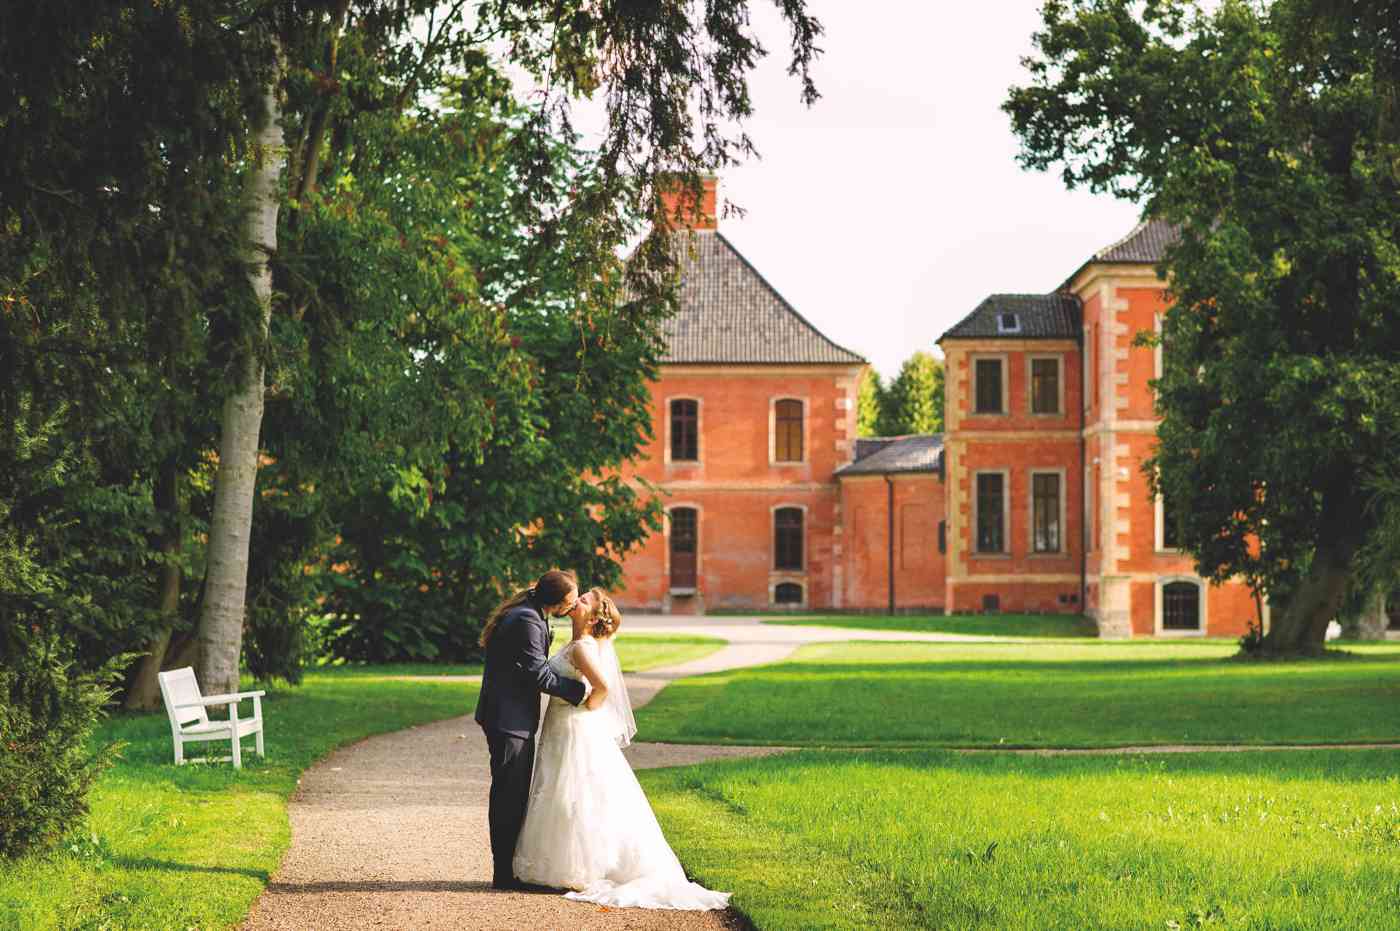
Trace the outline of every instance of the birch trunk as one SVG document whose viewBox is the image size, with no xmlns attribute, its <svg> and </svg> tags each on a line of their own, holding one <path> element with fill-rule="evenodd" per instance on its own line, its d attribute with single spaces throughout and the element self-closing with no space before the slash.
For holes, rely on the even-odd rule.
<svg viewBox="0 0 1400 931">
<path fill-rule="evenodd" d="M 209 531 L 206 591 L 198 624 L 197 678 L 205 694 L 237 692 L 245 608 L 249 546 L 259 451 L 259 437 L 265 390 L 261 346 L 244 361 L 239 384 L 224 404 L 212 519 Z M 282 56 L 278 48 L 278 66 L 263 95 L 263 124 L 255 139 L 255 164 L 248 181 L 247 269 L 250 283 L 262 310 L 260 342 L 265 341 L 270 326 L 272 278 L 269 257 L 275 251 L 279 208 L 277 188 L 285 156 L 278 91 Z"/>
</svg>

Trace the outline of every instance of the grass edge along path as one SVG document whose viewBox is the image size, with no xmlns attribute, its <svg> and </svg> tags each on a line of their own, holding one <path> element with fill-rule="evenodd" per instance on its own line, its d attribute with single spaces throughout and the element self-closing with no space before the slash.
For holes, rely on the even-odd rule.
<svg viewBox="0 0 1400 931">
<path fill-rule="evenodd" d="M 1175 757 L 1024 758 L 1001 754 L 973 757 L 942 751 L 807 752 L 639 773 L 671 843 L 698 881 L 735 893 L 732 904 L 764 931 L 929 927 L 984 928 L 1181 928 L 1211 926 L 1305 929 L 1400 928 L 1393 897 L 1400 880 L 1400 751 L 1315 752 L 1257 755 L 1206 753 Z"/>
<path fill-rule="evenodd" d="M 236 772 L 228 763 L 173 765 L 168 721 L 164 712 L 114 715 L 101 725 L 94 739 L 126 741 L 122 759 L 93 786 L 89 820 L 58 850 L 6 863 L 0 874 L 0 929 L 23 931 L 58 928 L 109 929 L 144 928 L 209 929 L 231 927 L 240 923 L 278 865 L 291 840 L 286 807 L 303 770 L 336 748 L 371 736 L 471 713 L 477 692 L 475 683 L 406 681 L 314 669 L 301 687 L 270 690 L 263 703 L 268 758 L 260 761 L 245 738 L 244 769 Z M 227 744 L 210 743 L 199 748 L 187 744 L 187 758 L 202 754 L 204 747 L 227 754 Z"/>
</svg>

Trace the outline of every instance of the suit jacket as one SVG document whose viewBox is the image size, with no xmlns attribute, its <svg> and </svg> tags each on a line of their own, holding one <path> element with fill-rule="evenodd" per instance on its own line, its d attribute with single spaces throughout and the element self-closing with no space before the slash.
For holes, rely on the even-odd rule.
<svg viewBox="0 0 1400 931">
<path fill-rule="evenodd" d="M 557 696 L 577 705 L 585 698 L 586 688 L 583 682 L 556 674 L 547 661 L 551 635 L 541 609 L 530 601 L 507 611 L 498 623 L 486 648 L 482 683 L 474 718 L 481 726 L 518 737 L 529 737 L 538 730 L 541 713 L 541 692 Z"/>
</svg>

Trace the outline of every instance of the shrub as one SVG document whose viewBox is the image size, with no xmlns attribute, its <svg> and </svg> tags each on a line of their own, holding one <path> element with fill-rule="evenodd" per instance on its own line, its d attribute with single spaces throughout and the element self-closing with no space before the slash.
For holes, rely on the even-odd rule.
<svg viewBox="0 0 1400 931">
<path fill-rule="evenodd" d="M 76 826 L 87 813 L 87 795 L 97 776 L 112 763 L 119 747 L 114 744 L 95 750 L 88 745 L 92 730 L 114 692 L 113 685 L 130 655 L 118 656 L 96 672 L 78 672 L 72 660 L 64 657 L 57 638 L 39 635 L 36 628 L 22 636 L 13 629 L 7 637 L 0 672 L 0 857 L 12 857 L 51 846 Z"/>
</svg>

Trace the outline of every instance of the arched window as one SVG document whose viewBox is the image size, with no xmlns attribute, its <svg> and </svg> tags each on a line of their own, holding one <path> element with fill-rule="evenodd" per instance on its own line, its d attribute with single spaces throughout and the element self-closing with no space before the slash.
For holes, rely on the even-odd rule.
<svg viewBox="0 0 1400 931">
<path fill-rule="evenodd" d="M 1173 581 L 1162 585 L 1162 629 L 1169 631 L 1199 631 L 1201 627 L 1201 588 L 1197 583 L 1186 581 Z"/>
<path fill-rule="evenodd" d="M 777 462 L 799 462 L 803 460 L 803 406 L 801 401 L 790 399 L 778 400 L 775 405 L 775 416 L 774 457 Z"/>
<path fill-rule="evenodd" d="M 671 438 L 671 461 L 698 461 L 698 401 L 691 399 L 677 399 L 670 402 Z"/>
<path fill-rule="evenodd" d="M 695 589 L 697 582 L 698 516 L 695 508 L 677 507 L 670 510 L 670 572 L 672 589 Z"/>
<path fill-rule="evenodd" d="M 774 513 L 775 569 L 793 571 L 800 571 L 803 567 L 803 513 L 801 508 L 778 508 Z"/>
<path fill-rule="evenodd" d="M 800 605 L 802 601 L 802 586 L 796 583 L 779 583 L 774 590 L 774 600 L 776 604 L 795 604 Z"/>
</svg>

